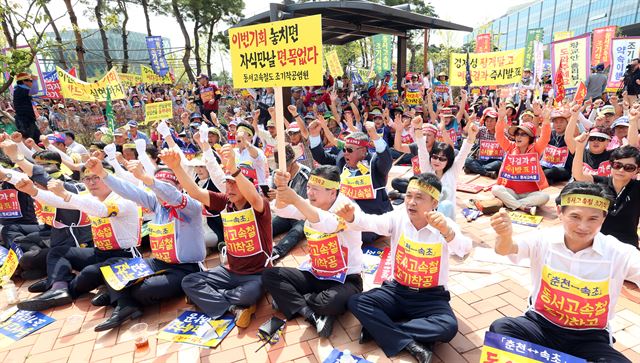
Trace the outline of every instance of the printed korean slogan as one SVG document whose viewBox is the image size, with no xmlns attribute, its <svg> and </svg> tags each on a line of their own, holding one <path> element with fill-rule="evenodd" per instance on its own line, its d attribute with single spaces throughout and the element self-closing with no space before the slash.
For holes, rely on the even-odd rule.
<svg viewBox="0 0 640 363">
<path fill-rule="evenodd" d="M 321 15 L 315 15 L 287 20 L 229 29 L 230 50 L 232 66 L 233 83 L 235 88 L 247 88 L 322 85 L 323 81 L 322 76 L 323 53 L 322 44 Z"/>
<path fill-rule="evenodd" d="M 476 38 L 476 48 L 475 52 L 478 53 L 486 53 L 491 51 L 491 34 L 479 34 Z"/>
<path fill-rule="evenodd" d="M 173 117 L 172 101 L 165 101 L 159 102 L 149 103 L 145 104 L 145 112 L 146 116 L 145 118 L 145 122 L 149 122 L 166 119 L 169 119 Z"/>
<path fill-rule="evenodd" d="M 372 41 L 374 56 L 374 72 L 379 75 L 384 72 L 391 70 L 392 62 L 392 36 L 388 34 L 381 34 L 371 37 Z"/>
<path fill-rule="evenodd" d="M 15 243 L 11 243 L 8 250 L 0 245 L 0 285 L 4 284 L 3 280 L 4 276 L 12 277 L 14 273 L 18 266 L 18 262 L 23 255 L 23 251 Z"/>
<path fill-rule="evenodd" d="M 334 77 L 342 76 L 343 72 L 337 52 L 337 51 L 333 50 L 329 52 L 328 51 L 326 59 L 330 74 Z"/>
<path fill-rule="evenodd" d="M 536 41 L 541 42 L 543 41 L 544 33 L 544 28 L 536 28 L 534 29 L 528 29 L 527 34 L 525 46 L 524 64 L 524 68 L 533 69 L 534 67 L 534 63 L 535 53 L 534 44 Z"/>
<path fill-rule="evenodd" d="M 0 348 L 3 348 L 42 328 L 55 321 L 56 320 L 42 313 L 33 311 L 19 310 L 8 319 L 5 321 L 0 323 Z"/>
<path fill-rule="evenodd" d="M 135 87 L 137 84 L 142 83 L 142 78 L 140 75 L 129 73 L 118 73 L 118 76 L 122 85 L 126 87 Z"/>
<path fill-rule="evenodd" d="M 166 74 L 163 78 L 155 73 L 152 68 L 147 67 L 141 64 L 141 75 L 142 83 L 149 84 L 173 84 L 173 80 L 170 74 Z"/>
<path fill-rule="evenodd" d="M 639 57 L 640 41 L 640 37 L 627 37 L 625 38 L 613 38 L 610 51 L 611 55 L 610 56 L 611 64 L 608 82 L 607 85 L 607 89 L 614 91 L 622 87 L 623 86 L 622 81 L 627 66 L 633 58 Z"/>
<path fill-rule="evenodd" d="M 146 261 L 142 258 L 134 258 L 126 261 L 100 267 L 102 273 L 106 282 L 114 289 L 119 291 L 120 290 L 139 279 L 155 274 Z"/>
<path fill-rule="evenodd" d="M 591 59 L 591 64 L 595 66 L 601 63 L 605 64 L 605 69 L 611 64 L 610 53 L 611 42 L 615 35 L 617 27 L 615 26 L 607 26 L 609 27 L 598 28 L 593 30 L 592 48 Z"/>
<path fill-rule="evenodd" d="M 562 71 L 565 89 L 576 89 L 581 81 L 585 82 L 589 74 L 590 58 L 590 33 L 584 35 L 556 42 L 551 43 L 551 47 L 552 75 L 554 75 L 554 83 L 556 83 L 555 76 L 561 61 L 563 61 Z"/>
<path fill-rule="evenodd" d="M 545 363 L 553 362 L 572 363 L 586 363 L 586 361 L 580 358 L 548 348 L 522 340 L 505 336 L 491 332 L 486 332 L 485 335 L 484 345 L 481 352 L 480 362 L 505 363 L 509 362 L 528 363 L 544 362 Z"/>
<path fill-rule="evenodd" d="M 511 84 L 520 82 L 522 76 L 524 57 L 524 48 L 507 51 L 484 53 L 479 54 L 475 53 L 470 54 L 469 60 L 471 77 L 474 86 L 486 86 Z M 449 86 L 465 86 L 466 82 L 466 70 L 467 54 L 463 53 L 451 53 L 450 58 L 450 63 Z"/>
<path fill-rule="evenodd" d="M 56 67 L 57 73 L 61 88 L 61 93 L 63 97 L 80 101 L 95 102 L 107 101 L 107 87 L 110 93 L 111 99 L 122 99 L 127 98 L 120 83 L 118 75 L 114 67 L 100 79 L 92 83 L 88 83 L 74 77 L 60 68 Z"/>
<path fill-rule="evenodd" d="M 161 77 L 164 77 L 169 71 L 169 67 L 167 61 L 165 57 L 163 46 L 163 41 L 161 36 L 146 36 L 146 42 L 148 50 L 150 62 L 153 70 L 157 74 Z"/>
<path fill-rule="evenodd" d="M 46 97 L 52 99 L 62 99 L 60 83 L 58 79 L 56 70 L 51 72 L 47 72 L 43 73 L 46 89 Z"/>
<path fill-rule="evenodd" d="M 553 40 L 554 42 L 563 40 L 568 39 L 573 37 L 574 35 L 573 31 L 561 31 L 553 33 Z"/>
<path fill-rule="evenodd" d="M 222 340 L 228 335 L 235 325 L 234 318 L 225 316 L 217 320 L 215 320 L 203 313 L 191 311 L 185 311 L 177 318 L 168 324 L 163 330 L 158 333 L 158 339 L 196 345 L 213 348 L 219 345 Z"/>
</svg>

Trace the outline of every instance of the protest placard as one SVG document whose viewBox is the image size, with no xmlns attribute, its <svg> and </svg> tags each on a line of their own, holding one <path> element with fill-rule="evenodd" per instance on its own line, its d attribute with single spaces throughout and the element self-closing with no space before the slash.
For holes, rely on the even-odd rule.
<svg viewBox="0 0 640 363">
<path fill-rule="evenodd" d="M 508 213 L 513 224 L 518 224 L 533 227 L 537 227 L 541 222 L 544 216 L 536 216 L 520 212 L 512 211 Z"/>
<path fill-rule="evenodd" d="M 418 105 L 422 104 L 421 92 L 413 92 L 407 91 L 405 95 L 405 101 L 407 105 Z"/>
<path fill-rule="evenodd" d="M 386 34 L 379 34 L 372 37 L 371 38 L 373 50 L 373 69 L 375 73 L 379 75 L 384 72 L 390 71 L 392 67 L 392 53 L 393 39 L 392 35 Z"/>
<path fill-rule="evenodd" d="M 55 319 L 36 311 L 31 311 L 19 310 L 8 319 L 0 324 L 0 348 L 3 348 L 42 328 L 47 325 L 55 321 Z"/>
<path fill-rule="evenodd" d="M 97 102 L 106 101 L 107 97 L 107 87 L 109 90 L 111 99 L 124 99 L 126 97 L 116 71 L 114 67 L 100 79 L 92 83 L 85 82 L 75 77 L 58 67 L 56 67 L 57 74 L 61 89 L 61 93 L 64 98 L 72 99 L 80 101 L 93 102 Z"/>
<path fill-rule="evenodd" d="M 389 278 L 392 274 L 392 262 L 393 264 L 392 258 L 389 258 L 390 251 L 390 247 L 385 247 L 380 258 L 380 263 L 375 274 L 374 279 L 374 284 L 380 285 Z"/>
<path fill-rule="evenodd" d="M 491 52 L 491 34 L 478 34 L 476 38 L 476 46 L 475 53 L 486 53 Z"/>
<path fill-rule="evenodd" d="M 140 66 L 141 72 L 141 81 L 147 85 L 152 84 L 173 84 L 173 80 L 169 72 L 162 77 L 155 73 L 152 68 L 147 67 L 143 65 Z"/>
<path fill-rule="evenodd" d="M 134 258 L 129 260 L 105 266 L 99 267 L 102 273 L 106 282 L 114 289 L 118 291 L 140 279 L 155 274 L 155 273 L 143 258 Z"/>
<path fill-rule="evenodd" d="M 164 102 L 145 103 L 145 123 L 166 119 L 172 119 L 173 115 L 172 101 L 162 101 Z"/>
<path fill-rule="evenodd" d="M 118 76 L 122 85 L 126 87 L 134 87 L 143 81 L 141 75 L 130 73 L 118 73 Z"/>
<path fill-rule="evenodd" d="M 499 52 L 479 53 L 473 53 L 469 55 L 469 60 L 471 76 L 474 86 L 483 86 L 512 84 L 520 82 L 522 78 L 523 65 L 524 59 L 524 48 L 519 49 Z M 451 53 L 450 57 L 449 78 L 449 86 L 466 86 L 466 71 L 467 53 Z"/>
<path fill-rule="evenodd" d="M 597 65 L 602 63 L 607 67 L 611 64 L 610 51 L 612 40 L 615 36 L 617 26 L 606 26 L 608 27 L 597 28 L 593 30 L 592 48 L 591 59 L 591 65 Z"/>
<path fill-rule="evenodd" d="M 565 89 L 573 89 L 577 88 L 580 82 L 585 82 L 590 72 L 590 34 L 586 34 L 580 36 L 551 43 L 551 59 L 553 82 L 557 83 L 556 77 L 557 71 L 563 61 L 562 72 L 563 85 Z"/>
<path fill-rule="evenodd" d="M 11 278 L 18 267 L 18 263 L 24 252 L 15 244 L 11 243 L 8 250 L 4 247 L 0 245 L 0 285 L 4 284 L 4 277 L 7 276 Z"/>
<path fill-rule="evenodd" d="M 527 32 L 525 47 L 524 64 L 524 68 L 533 69 L 534 67 L 535 51 L 534 46 L 535 42 L 542 42 L 544 35 L 544 28 L 535 28 L 533 29 L 528 29 Z"/>
<path fill-rule="evenodd" d="M 158 339 L 195 345 L 213 348 L 219 345 L 222 340 L 228 335 L 235 325 L 234 318 L 229 316 L 225 316 L 217 320 L 213 319 L 206 314 L 192 311 L 185 311 L 177 318 L 168 324 L 163 330 L 158 333 Z"/>
<path fill-rule="evenodd" d="M 627 66 L 631 60 L 639 56 L 640 44 L 640 37 L 628 37 L 624 38 L 613 38 L 610 49 L 610 56 L 611 64 L 607 86 L 607 91 L 614 92 L 623 87 L 623 82 L 622 82 Z"/>
<path fill-rule="evenodd" d="M 342 76 L 343 74 L 343 70 L 336 50 L 335 50 L 328 52 L 326 58 L 330 74 L 334 77 Z"/>
<path fill-rule="evenodd" d="M 485 332 L 484 346 L 482 348 L 480 360 L 481 363 L 506 363 L 510 362 L 529 363 L 543 362 L 546 363 L 552 362 L 573 363 L 586 363 L 586 361 L 580 358 L 548 348 L 522 340 L 505 336 L 491 332 Z"/>
</svg>

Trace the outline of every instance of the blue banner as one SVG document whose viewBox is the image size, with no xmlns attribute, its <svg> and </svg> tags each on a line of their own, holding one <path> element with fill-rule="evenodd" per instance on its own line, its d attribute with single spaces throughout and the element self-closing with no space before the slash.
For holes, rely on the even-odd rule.
<svg viewBox="0 0 640 363">
<path fill-rule="evenodd" d="M 164 340 L 190 344 L 213 348 L 219 345 L 222 340 L 228 335 L 235 325 L 234 318 L 230 316 L 224 316 L 215 320 L 203 313 L 191 311 L 185 311 L 177 318 L 168 324 L 163 330 L 158 333 L 158 338 Z"/>
<path fill-rule="evenodd" d="M 508 361 L 526 363 L 544 362 L 569 363 L 586 363 L 586 360 L 545 347 L 519 339 L 513 338 L 490 332 L 486 332 L 485 335 L 484 345 L 481 352 L 480 362 L 494 362 L 499 363 Z"/>
<path fill-rule="evenodd" d="M 119 291 L 140 279 L 156 274 L 143 258 L 133 258 L 110 265 L 104 266 L 100 268 L 106 282 L 114 289 Z"/>
<path fill-rule="evenodd" d="M 146 37 L 146 41 L 149 54 L 150 63 L 153 70 L 159 76 L 163 77 L 169 72 L 169 68 L 164 52 L 163 45 L 163 41 L 161 36 L 150 36 Z"/>
<path fill-rule="evenodd" d="M 13 343 L 55 321 L 56 320 L 39 312 L 19 310 L 8 319 L 0 324 L 0 348 L 5 347 Z"/>
</svg>

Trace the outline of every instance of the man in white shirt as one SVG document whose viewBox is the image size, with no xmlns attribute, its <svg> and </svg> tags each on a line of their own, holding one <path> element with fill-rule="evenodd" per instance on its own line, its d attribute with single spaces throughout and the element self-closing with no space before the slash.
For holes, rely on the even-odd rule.
<svg viewBox="0 0 640 363">
<path fill-rule="evenodd" d="M 615 199 L 613 195 L 599 184 L 572 182 L 565 186 L 556 200 L 558 217 L 563 224 L 550 230 L 539 230 L 513 240 L 511 221 L 507 212 L 503 210 L 491 217 L 491 224 L 497 235 L 495 247 L 496 253 L 508 256 L 514 263 L 526 258 L 531 260 L 531 272 L 533 287 L 528 311 L 521 317 L 507 317 L 496 320 L 489 329 L 493 332 L 537 344 L 595 362 L 632 362 L 611 346 L 609 323 L 615 314 L 615 305 L 625 279 L 640 286 L 640 252 L 631 245 L 620 243 L 615 237 L 599 233 L 610 206 Z"/>
<path fill-rule="evenodd" d="M 291 175 L 286 172 L 276 171 L 275 176 L 277 191 L 274 213 L 279 217 L 306 220 L 304 230 L 308 243 L 309 259 L 298 268 L 284 267 L 267 268 L 262 275 L 262 282 L 266 289 L 273 296 L 274 303 L 288 320 L 299 314 L 316 327 L 320 337 L 330 337 L 336 317 L 344 313 L 349 297 L 362 291 L 363 287 L 361 274 L 363 260 L 361 232 L 345 229 L 345 223 L 332 212 L 342 205 L 347 204 L 359 210 L 357 204 L 339 192 L 340 184 L 340 174 L 337 167 L 325 165 L 312 170 L 307 185 L 308 200 L 298 195 L 288 184 Z"/>
<path fill-rule="evenodd" d="M 76 142 L 75 139 L 75 134 L 69 130 L 64 131 L 65 139 L 64 143 L 66 147 L 66 151 L 67 155 L 71 156 L 73 154 L 77 154 L 81 156 L 84 155 L 88 155 L 88 152 L 85 146 Z"/>
<path fill-rule="evenodd" d="M 267 175 L 268 169 L 267 160 L 263 151 L 252 144 L 252 140 L 255 134 L 255 130 L 252 125 L 244 122 L 238 123 L 236 134 L 236 146 L 234 149 L 236 157 L 236 164 L 239 165 L 243 164 L 250 166 L 255 169 L 257 180 L 257 184 L 261 186 L 267 186 Z"/>
<path fill-rule="evenodd" d="M 406 192 L 404 209 L 396 209 L 381 215 L 371 215 L 357 211 L 350 205 L 346 205 L 335 212 L 347 222 L 347 231 L 370 231 L 380 235 L 390 236 L 390 258 L 392 262 L 392 276 L 378 288 L 351 297 L 347 305 L 362 324 L 361 343 L 373 338 L 388 357 L 395 356 L 405 349 L 421 363 L 432 361 L 431 345 L 436 342 L 449 342 L 456 334 L 458 329 L 457 320 L 449 303 L 450 295 L 447 289 L 448 275 L 448 257 L 450 253 L 462 257 L 471 251 L 472 241 L 462 234 L 455 222 L 436 211 L 442 187 L 437 177 L 430 173 L 422 173 L 411 178 Z"/>
</svg>

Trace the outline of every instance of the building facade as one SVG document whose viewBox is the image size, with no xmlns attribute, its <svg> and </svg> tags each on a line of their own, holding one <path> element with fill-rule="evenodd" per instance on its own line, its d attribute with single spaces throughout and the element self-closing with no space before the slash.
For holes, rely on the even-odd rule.
<svg viewBox="0 0 640 363">
<path fill-rule="evenodd" d="M 465 43 L 474 40 L 478 34 L 492 33 L 492 45 L 500 50 L 522 49 L 525 45 L 527 29 L 544 28 L 544 44 L 548 44 L 552 41 L 554 33 L 568 31 L 572 32 L 575 36 L 590 32 L 596 28 L 614 25 L 621 27 L 634 24 L 640 22 L 640 1 L 636 0 L 538 0 L 509 9 L 505 15 L 477 28 L 470 34 L 465 37 Z"/>
</svg>

